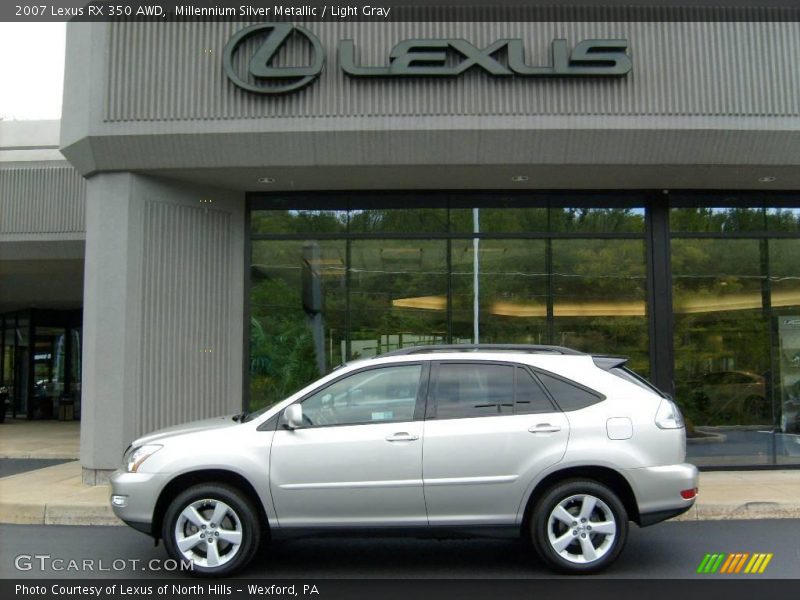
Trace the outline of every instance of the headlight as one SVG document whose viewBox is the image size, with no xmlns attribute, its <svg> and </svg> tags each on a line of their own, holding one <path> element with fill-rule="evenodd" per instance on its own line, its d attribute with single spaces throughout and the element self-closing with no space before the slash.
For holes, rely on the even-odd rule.
<svg viewBox="0 0 800 600">
<path fill-rule="evenodd" d="M 679 429 L 684 427 L 684 423 L 682 415 L 677 405 L 672 401 L 668 399 L 663 399 L 658 408 L 655 419 L 655 424 L 662 429 Z"/>
<path fill-rule="evenodd" d="M 162 448 L 162 445 L 152 444 L 147 444 L 128 451 L 124 457 L 124 462 L 127 472 L 137 472 L 142 463 L 156 452 Z"/>
</svg>

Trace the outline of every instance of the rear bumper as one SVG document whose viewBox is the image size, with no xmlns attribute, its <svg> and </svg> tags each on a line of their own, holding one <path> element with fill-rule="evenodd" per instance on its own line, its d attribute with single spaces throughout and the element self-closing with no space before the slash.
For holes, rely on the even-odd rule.
<svg viewBox="0 0 800 600">
<path fill-rule="evenodd" d="M 632 469 L 626 470 L 624 474 L 630 482 L 637 500 L 640 518 L 639 522 L 640 526 L 647 526 L 681 514 L 689 510 L 695 504 L 695 496 L 688 499 L 682 497 L 681 492 L 688 490 L 698 490 L 698 470 L 694 465 L 683 463 L 672 465 Z"/>
<path fill-rule="evenodd" d="M 640 527 L 647 527 L 680 515 L 688 511 L 692 507 L 693 501 L 692 504 L 682 508 L 671 509 L 641 514 L 638 523 Z"/>
</svg>

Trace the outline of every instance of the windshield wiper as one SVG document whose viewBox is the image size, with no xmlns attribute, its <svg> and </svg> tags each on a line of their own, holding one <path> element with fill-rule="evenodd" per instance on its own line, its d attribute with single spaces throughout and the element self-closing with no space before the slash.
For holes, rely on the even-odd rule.
<svg viewBox="0 0 800 600">
<path fill-rule="evenodd" d="M 246 411 L 245 411 L 233 416 L 232 419 L 237 422 L 245 422 L 247 417 L 249 413 Z"/>
</svg>

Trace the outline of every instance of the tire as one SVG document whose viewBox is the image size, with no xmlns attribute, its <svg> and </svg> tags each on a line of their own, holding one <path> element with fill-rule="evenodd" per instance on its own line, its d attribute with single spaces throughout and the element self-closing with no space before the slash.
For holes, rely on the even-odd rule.
<svg viewBox="0 0 800 600">
<path fill-rule="evenodd" d="M 534 505 L 530 521 L 531 539 L 538 555 L 551 568 L 565 573 L 586 574 L 600 571 L 614 562 L 622 550 L 627 539 L 628 521 L 626 510 L 616 494 L 606 486 L 595 481 L 572 479 L 554 484 Z"/>
<path fill-rule="evenodd" d="M 228 576 L 243 569 L 252 559 L 260 546 L 261 528 L 258 513 L 247 496 L 234 487 L 224 484 L 201 484 L 192 487 L 179 494 L 170 504 L 165 514 L 162 529 L 162 536 L 169 556 L 178 562 L 190 560 L 194 563 L 190 574 L 209 577 Z"/>
</svg>

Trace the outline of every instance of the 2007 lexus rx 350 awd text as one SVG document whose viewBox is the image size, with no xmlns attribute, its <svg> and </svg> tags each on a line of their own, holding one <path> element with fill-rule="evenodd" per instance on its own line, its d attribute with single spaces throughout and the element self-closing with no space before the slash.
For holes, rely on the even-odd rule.
<svg viewBox="0 0 800 600">
<path fill-rule="evenodd" d="M 112 506 L 117 516 L 133 527 L 163 541 L 171 558 L 193 562 L 196 575 L 228 575 L 245 567 L 265 539 L 339 531 L 343 536 L 379 530 L 388 534 L 508 533 L 529 538 L 542 560 L 553 569 L 571 573 L 595 572 L 611 564 L 624 548 L 630 521 L 644 527 L 683 513 L 694 504 L 698 481 L 697 468 L 684 462 L 686 437 L 682 416 L 674 402 L 628 368 L 624 358 L 592 355 L 557 346 L 478 346 L 411 347 L 343 366 L 278 404 L 254 413 L 217 418 L 162 430 L 136 439 L 125 453 L 122 468 L 112 476 Z"/>
</svg>

